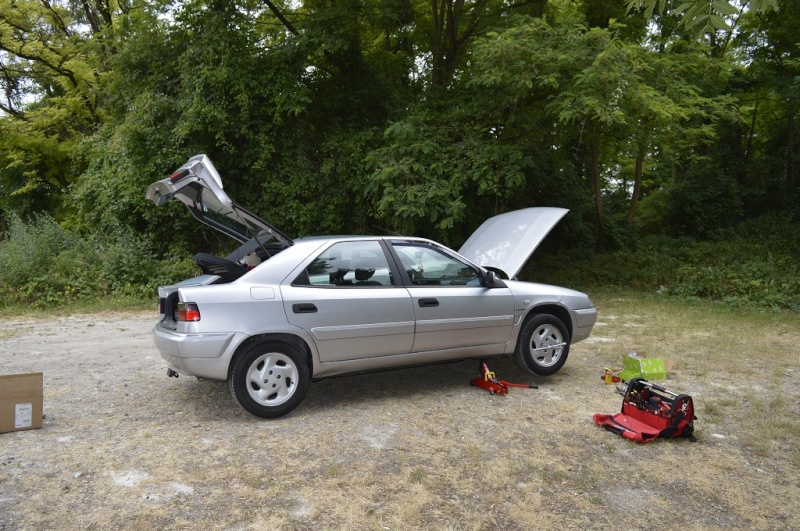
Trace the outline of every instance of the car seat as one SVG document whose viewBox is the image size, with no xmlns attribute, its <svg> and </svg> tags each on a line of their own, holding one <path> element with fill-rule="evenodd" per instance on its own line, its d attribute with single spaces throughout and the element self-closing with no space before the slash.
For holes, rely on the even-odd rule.
<svg viewBox="0 0 800 531">
<path fill-rule="evenodd" d="M 382 285 L 379 281 L 369 280 L 375 272 L 375 269 L 355 268 L 355 277 L 356 281 L 355 285 Z"/>
</svg>

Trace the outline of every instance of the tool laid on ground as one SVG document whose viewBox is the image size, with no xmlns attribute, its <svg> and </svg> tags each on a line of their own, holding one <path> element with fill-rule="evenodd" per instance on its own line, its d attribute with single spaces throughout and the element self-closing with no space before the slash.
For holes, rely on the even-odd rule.
<svg viewBox="0 0 800 531">
<path fill-rule="evenodd" d="M 633 378 L 629 383 L 625 392 L 621 412 L 614 415 L 595 414 L 593 418 L 595 423 L 625 438 L 641 443 L 649 442 L 657 438 L 668 438 L 685 437 L 695 441 L 693 434 L 695 416 L 692 397 L 688 395 L 675 393 L 641 378 Z"/>
<path fill-rule="evenodd" d="M 470 385 L 482 388 L 488 391 L 492 394 L 500 395 L 507 394 L 509 387 L 531 388 L 535 389 L 539 387 L 534 384 L 526 384 L 512 383 L 497 379 L 494 372 L 489 370 L 487 363 L 485 361 L 481 361 L 479 368 L 482 376 L 475 378 L 470 381 Z"/>
</svg>

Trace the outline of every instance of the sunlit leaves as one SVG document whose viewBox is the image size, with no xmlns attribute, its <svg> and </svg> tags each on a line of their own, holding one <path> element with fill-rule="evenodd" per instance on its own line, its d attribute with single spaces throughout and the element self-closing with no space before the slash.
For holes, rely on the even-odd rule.
<svg viewBox="0 0 800 531">
<path fill-rule="evenodd" d="M 653 17 L 654 12 L 661 13 L 669 12 L 681 16 L 681 23 L 688 29 L 693 31 L 698 35 L 716 30 L 731 31 L 731 17 L 737 17 L 748 8 L 756 12 L 778 10 L 777 0 L 756 0 L 736 2 L 736 6 L 727 0 L 686 0 L 670 10 L 667 0 L 627 0 L 626 4 L 629 12 L 633 10 L 644 13 L 645 18 L 649 19 Z"/>
<path fill-rule="evenodd" d="M 45 2 L 29 0 L 0 0 L 0 119 L 4 133 L 0 139 L 0 185 L 6 193 L 0 196 L 0 205 L 12 210 L 24 211 L 28 208 L 55 207 L 83 168 L 78 147 L 80 142 L 95 131 L 101 119 L 99 110 L 102 86 L 107 74 L 106 57 L 113 52 L 113 46 L 107 42 L 113 33 L 112 25 L 123 14 L 120 4 L 99 1 L 90 6 L 87 1 L 82 8 L 69 2 Z"/>
</svg>

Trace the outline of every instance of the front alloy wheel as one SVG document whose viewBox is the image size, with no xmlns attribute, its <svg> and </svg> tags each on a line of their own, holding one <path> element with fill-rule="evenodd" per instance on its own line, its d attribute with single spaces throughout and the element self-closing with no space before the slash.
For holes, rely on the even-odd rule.
<svg viewBox="0 0 800 531">
<path fill-rule="evenodd" d="M 528 318 L 523 325 L 514 354 L 514 360 L 519 368 L 530 374 L 545 376 L 551 375 L 559 371 L 568 358 L 570 337 L 565 325 L 558 317 L 548 314 L 540 314 Z"/>
<path fill-rule="evenodd" d="M 275 418 L 286 414 L 293 410 L 304 398 L 310 382 L 309 368 L 302 354 L 293 346 L 280 342 L 262 342 L 250 346 L 236 358 L 229 380 L 229 387 L 232 395 L 244 409 L 255 415 L 265 418 Z"/>
</svg>

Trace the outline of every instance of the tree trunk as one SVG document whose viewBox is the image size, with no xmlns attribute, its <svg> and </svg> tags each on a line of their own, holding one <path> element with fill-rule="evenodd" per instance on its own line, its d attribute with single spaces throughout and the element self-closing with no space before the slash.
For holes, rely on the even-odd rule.
<svg viewBox="0 0 800 531">
<path fill-rule="evenodd" d="M 435 0 L 431 0 L 433 23 L 433 29 L 431 53 L 432 57 L 431 72 L 433 84 L 439 86 L 444 85 L 445 76 L 444 61 L 444 57 L 445 53 L 444 46 L 445 15 L 447 7 L 446 0 L 440 0 L 440 3 Z"/>
<path fill-rule="evenodd" d="M 796 113 L 794 108 L 790 107 L 788 115 L 787 134 L 787 146 L 786 169 L 785 183 L 786 189 L 786 193 L 785 197 L 789 198 L 789 203 L 793 202 L 791 198 L 795 198 L 797 193 L 795 190 L 795 145 L 794 138 Z"/>
<path fill-rule="evenodd" d="M 602 198 L 602 188 L 600 164 L 599 158 L 600 144 L 600 137 L 598 133 L 591 139 L 590 154 L 590 171 L 592 187 L 595 201 L 598 223 L 598 227 L 602 230 L 604 223 L 604 218 Z"/>
<path fill-rule="evenodd" d="M 469 4 L 462 0 L 431 0 L 432 18 L 433 23 L 431 49 L 431 82 L 437 86 L 446 86 L 452 79 L 465 52 L 467 44 L 474 35 L 482 19 L 486 0 L 477 0 Z"/>
<path fill-rule="evenodd" d="M 749 163 L 752 157 L 752 147 L 756 124 L 758 109 L 760 101 L 756 101 L 755 106 L 753 110 L 753 114 L 748 135 L 747 144 L 745 155 L 745 161 Z"/>
<path fill-rule="evenodd" d="M 635 161 L 634 184 L 631 198 L 628 209 L 626 223 L 628 227 L 632 227 L 636 214 L 641 190 L 641 186 L 643 174 L 643 164 L 645 156 L 646 145 L 645 141 L 637 144 L 637 152 Z"/>
</svg>

